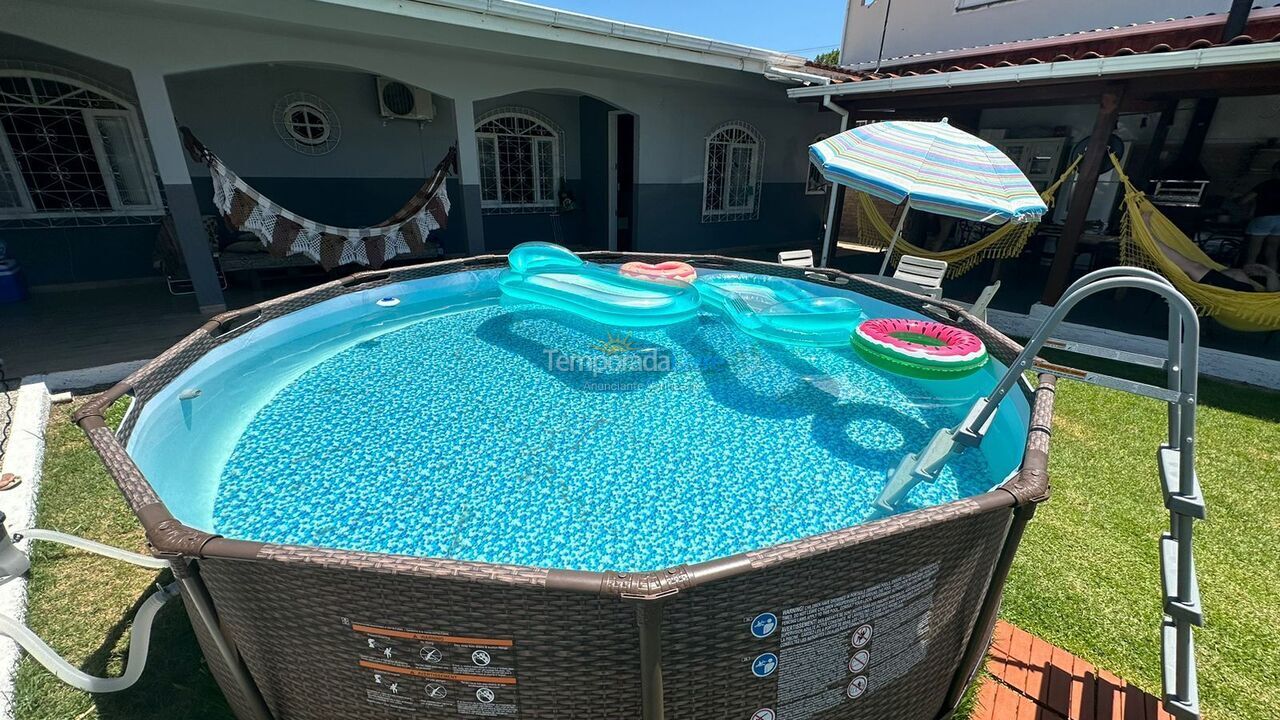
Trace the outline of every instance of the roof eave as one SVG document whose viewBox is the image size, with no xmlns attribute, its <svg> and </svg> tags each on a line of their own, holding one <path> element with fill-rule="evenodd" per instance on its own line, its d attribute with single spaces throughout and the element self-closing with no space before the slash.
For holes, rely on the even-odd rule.
<svg viewBox="0 0 1280 720">
<path fill-rule="evenodd" d="M 902 94 L 928 90 L 970 88 L 1001 84 L 1027 84 L 1068 80 L 1113 77 L 1174 70 L 1195 70 L 1273 62 L 1280 62 L 1280 43 L 1262 43 L 1249 45 L 1216 47 L 1201 49 L 1075 60 L 997 68 L 962 70 L 924 75 L 844 82 L 821 86 L 792 88 L 787 90 L 788 97 L 795 99 L 867 95 Z"/>
<path fill-rule="evenodd" d="M 762 74 L 773 65 L 803 63 L 804 58 L 770 50 L 742 45 L 509 0 L 318 0 L 330 4 L 489 31 L 537 38 L 702 65 Z"/>
</svg>

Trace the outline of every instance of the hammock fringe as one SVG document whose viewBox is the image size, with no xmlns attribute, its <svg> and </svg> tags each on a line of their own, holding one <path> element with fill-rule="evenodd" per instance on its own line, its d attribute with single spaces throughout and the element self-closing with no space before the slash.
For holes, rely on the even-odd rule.
<svg viewBox="0 0 1280 720">
<path fill-rule="evenodd" d="M 984 261 L 1013 258 L 1021 254 L 1028 240 L 1034 233 L 1040 223 L 1013 224 L 1007 222 L 976 242 L 958 248 L 942 251 L 931 251 L 912 244 L 900 237 L 893 250 L 893 261 L 897 262 L 905 254 L 948 262 L 947 277 L 957 277 L 966 273 Z M 860 243 L 870 247 L 885 248 L 893 238 L 894 228 L 883 216 L 870 195 L 857 192 L 858 202 L 856 217 L 857 233 Z M 1078 156 L 1058 179 L 1041 193 L 1042 200 L 1052 209 L 1054 197 L 1064 181 L 1074 173 L 1081 160 Z"/>
<path fill-rule="evenodd" d="M 447 227 L 450 205 L 445 182 L 448 173 L 457 169 L 456 147 L 451 147 L 435 169 L 433 174 L 404 206 L 381 223 L 363 228 L 343 228 L 316 222 L 293 213 L 273 202 L 236 175 L 220 158 L 200 142 L 188 128 L 180 127 L 183 142 L 191 157 L 209 168 L 214 190 L 214 204 L 228 224 L 234 228 L 255 235 L 272 256 L 281 257 L 302 254 L 330 270 L 341 265 L 354 263 L 378 269 L 387 261 L 401 254 L 425 251 L 430 233 Z"/>
<path fill-rule="evenodd" d="M 1111 160 L 1125 189 L 1125 211 L 1122 219 L 1120 257 L 1122 263 L 1150 269 L 1163 275 L 1196 306 L 1201 315 L 1210 316 L 1227 327 L 1242 331 L 1271 331 L 1280 329 L 1280 292 L 1242 292 L 1195 282 L 1171 260 L 1161 245 L 1197 263 L 1218 271 L 1228 269 L 1207 255 L 1135 187 L 1125 174 L 1118 159 L 1112 154 Z"/>
</svg>

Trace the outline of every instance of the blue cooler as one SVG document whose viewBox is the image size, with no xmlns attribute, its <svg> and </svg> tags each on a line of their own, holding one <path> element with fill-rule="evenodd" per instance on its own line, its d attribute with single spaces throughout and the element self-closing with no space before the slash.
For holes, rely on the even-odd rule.
<svg viewBox="0 0 1280 720">
<path fill-rule="evenodd" d="M 19 302 L 27 298 L 27 292 L 20 268 L 17 262 L 11 259 L 2 259 L 0 263 L 0 304 Z"/>
</svg>

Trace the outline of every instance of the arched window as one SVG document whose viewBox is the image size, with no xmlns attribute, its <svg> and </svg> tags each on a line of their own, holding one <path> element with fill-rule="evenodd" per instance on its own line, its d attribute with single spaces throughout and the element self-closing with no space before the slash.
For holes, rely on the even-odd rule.
<svg viewBox="0 0 1280 720">
<path fill-rule="evenodd" d="M 0 69 L 0 216 L 42 218 L 106 215 L 155 215 L 163 212 L 153 168 L 136 114 L 132 106 L 120 98 L 74 79 L 37 71 Z"/>
<path fill-rule="evenodd" d="M 758 131 L 747 123 L 734 121 L 719 126 L 707 137 L 705 161 L 702 222 L 750 220 L 758 217 L 764 143 Z"/>
<path fill-rule="evenodd" d="M 812 162 L 807 162 L 808 172 L 806 182 L 805 193 L 811 195 L 817 195 L 826 194 L 830 187 L 830 183 Z M 811 144 L 819 142 L 829 137 L 827 134 L 819 134 L 813 138 Z"/>
<path fill-rule="evenodd" d="M 482 117 L 476 127 L 476 141 L 479 149 L 482 209 L 492 212 L 529 212 L 550 211 L 557 207 L 558 186 L 562 171 L 561 133 L 550 121 L 529 110 L 508 108 L 491 112 Z"/>
</svg>

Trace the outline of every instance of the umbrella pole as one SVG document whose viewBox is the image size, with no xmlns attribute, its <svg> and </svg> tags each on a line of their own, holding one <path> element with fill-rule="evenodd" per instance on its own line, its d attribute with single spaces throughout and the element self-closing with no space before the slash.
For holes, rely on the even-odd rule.
<svg viewBox="0 0 1280 720">
<path fill-rule="evenodd" d="M 888 266 L 896 243 L 901 235 L 905 222 L 907 216 L 910 210 L 910 205 L 908 201 L 904 206 L 895 230 L 894 235 L 887 249 L 886 254 L 881 266 L 878 274 L 881 276 L 885 275 Z"/>
</svg>

